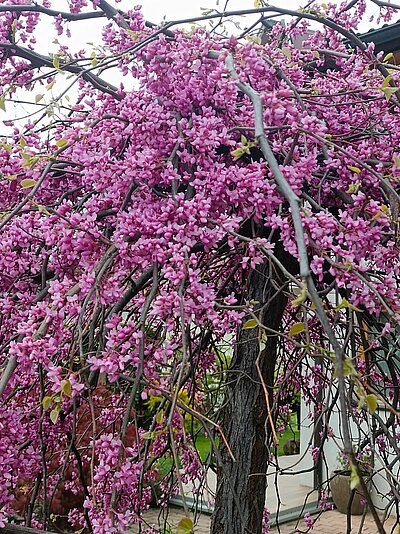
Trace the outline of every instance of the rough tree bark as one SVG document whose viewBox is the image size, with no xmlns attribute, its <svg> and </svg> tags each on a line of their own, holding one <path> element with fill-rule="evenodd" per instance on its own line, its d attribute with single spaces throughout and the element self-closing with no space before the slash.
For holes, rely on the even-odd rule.
<svg viewBox="0 0 400 534">
<path fill-rule="evenodd" d="M 225 446 L 221 446 L 221 464 L 218 468 L 216 501 L 211 530 L 212 534 L 262 534 L 262 518 L 266 493 L 266 476 L 268 453 L 265 443 L 267 435 L 271 430 L 268 419 L 265 395 L 256 366 L 259 350 L 258 328 L 241 330 L 230 370 L 223 419 L 223 430 L 236 460 L 234 463 Z M 283 281 L 280 275 L 270 265 L 268 261 L 252 271 L 249 280 L 248 293 L 245 299 L 259 301 L 257 314 L 262 324 L 278 331 L 287 302 L 287 298 L 281 289 Z M 277 350 L 277 336 L 268 335 L 265 348 L 262 353 L 259 361 L 264 381 L 268 388 L 271 406 Z"/>
</svg>

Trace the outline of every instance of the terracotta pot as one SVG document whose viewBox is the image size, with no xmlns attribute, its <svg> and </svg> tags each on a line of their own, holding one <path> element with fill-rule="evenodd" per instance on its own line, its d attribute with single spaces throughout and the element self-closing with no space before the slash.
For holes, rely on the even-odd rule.
<svg viewBox="0 0 400 534">
<path fill-rule="evenodd" d="M 338 511 L 347 515 L 349 502 L 351 498 L 352 492 L 350 485 L 350 472 L 345 472 L 335 471 L 330 482 L 331 495 Z M 366 506 L 362 503 L 363 495 L 361 487 L 356 488 L 351 507 L 351 515 L 362 515 Z"/>
</svg>

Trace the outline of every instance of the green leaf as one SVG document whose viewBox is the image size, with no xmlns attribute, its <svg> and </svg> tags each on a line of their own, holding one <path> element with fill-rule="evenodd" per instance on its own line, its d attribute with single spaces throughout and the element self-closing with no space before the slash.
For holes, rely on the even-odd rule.
<svg viewBox="0 0 400 534">
<path fill-rule="evenodd" d="M 243 155 L 245 153 L 245 149 L 243 148 L 240 148 L 233 150 L 231 153 L 233 157 L 233 160 L 236 161 L 240 159 Z"/>
<path fill-rule="evenodd" d="M 126 29 L 128 30 L 126 30 L 129 35 L 133 40 L 137 40 L 140 35 L 140 32 L 136 32 L 131 30 Z"/>
<path fill-rule="evenodd" d="M 353 375 L 357 374 L 352 361 L 350 358 L 345 358 L 343 362 L 343 373 L 344 377 Z"/>
<path fill-rule="evenodd" d="M 36 105 L 38 103 L 42 100 L 44 95 L 42 94 L 37 94 L 35 97 L 35 101 Z"/>
<path fill-rule="evenodd" d="M 383 59 L 383 63 L 385 63 L 390 59 L 394 57 L 394 54 L 391 52 L 386 55 L 385 56 Z"/>
<path fill-rule="evenodd" d="M 382 92 L 386 87 L 388 87 L 393 78 L 392 77 L 391 75 L 388 75 L 383 82 L 381 88 Z"/>
<path fill-rule="evenodd" d="M 179 522 L 177 526 L 177 534 L 193 534 L 194 525 L 192 520 L 187 517 L 183 517 Z"/>
<path fill-rule="evenodd" d="M 91 58 L 91 62 L 92 66 L 97 66 L 98 62 L 97 58 L 96 57 L 96 52 L 94 51 L 93 50 L 90 56 Z"/>
<path fill-rule="evenodd" d="M 29 188 L 34 187 L 37 183 L 38 182 L 32 179 L 23 179 L 20 184 L 22 188 Z"/>
<path fill-rule="evenodd" d="M 290 60 L 292 56 L 292 53 L 290 49 L 286 47 L 282 47 L 281 52 L 282 50 L 283 55 Z"/>
<path fill-rule="evenodd" d="M 353 490 L 354 490 L 358 488 L 360 484 L 360 480 L 355 467 L 351 462 L 350 483 L 350 489 Z"/>
<path fill-rule="evenodd" d="M 360 188 L 360 184 L 358 183 L 352 183 L 354 184 L 350 184 L 347 190 L 347 191 L 349 194 L 353 194 L 357 193 Z"/>
<path fill-rule="evenodd" d="M 55 56 L 54 56 L 53 61 L 53 66 L 58 70 L 60 70 L 60 64 L 59 57 Z"/>
<path fill-rule="evenodd" d="M 300 293 L 292 302 L 292 307 L 296 307 L 299 306 L 306 300 L 308 292 L 307 291 L 307 287 L 305 286 L 304 285 Z"/>
<path fill-rule="evenodd" d="M 386 101 L 389 101 L 392 95 L 398 91 L 398 88 L 396 87 L 386 87 L 386 88 L 381 90 L 383 91 Z"/>
<path fill-rule="evenodd" d="M 265 331 L 263 331 L 260 338 L 259 343 L 259 350 L 261 353 L 264 349 L 265 351 L 267 339 L 267 335 Z"/>
<path fill-rule="evenodd" d="M 49 396 L 45 396 L 42 401 L 42 405 L 44 410 L 47 411 L 50 406 L 52 402 L 52 398 Z"/>
<path fill-rule="evenodd" d="M 348 169 L 358 174 L 362 173 L 361 172 L 361 169 L 357 167 L 353 166 L 348 166 Z"/>
<path fill-rule="evenodd" d="M 164 410 L 161 410 L 157 413 L 156 418 L 156 422 L 157 424 L 161 424 L 163 422 L 164 416 Z"/>
<path fill-rule="evenodd" d="M 377 397 L 373 394 L 368 394 L 365 398 L 365 400 L 368 406 L 368 408 L 371 414 L 374 414 L 377 408 L 378 403 L 377 402 Z"/>
<path fill-rule="evenodd" d="M 5 102 L 5 96 L 3 95 L 1 96 L 0 97 L 0 108 L 2 111 L 6 111 Z"/>
<path fill-rule="evenodd" d="M 12 145 L 11 145 L 7 143 L 2 143 L 1 145 L 0 143 L 0 147 L 7 151 L 7 152 L 11 152 L 12 150 Z"/>
<path fill-rule="evenodd" d="M 50 413 L 50 419 L 54 425 L 57 421 L 59 416 L 60 411 L 60 407 L 58 404 Z"/>
<path fill-rule="evenodd" d="M 2 178 L 9 181 L 13 181 L 17 179 L 18 176 L 16 175 L 10 175 L 6 176 L 3 176 Z"/>
<path fill-rule="evenodd" d="M 244 324 L 242 329 L 244 330 L 247 329 L 252 329 L 256 327 L 257 327 L 257 321 L 254 319 L 248 319 Z"/>
<path fill-rule="evenodd" d="M 61 390 L 66 396 L 71 397 L 72 395 L 72 388 L 70 380 L 63 380 L 61 384 Z"/>
<path fill-rule="evenodd" d="M 56 142 L 56 146 L 61 147 L 62 147 L 68 144 L 68 140 L 64 139 L 60 139 Z"/>
<path fill-rule="evenodd" d="M 289 336 L 293 337 L 305 331 L 305 327 L 303 322 L 298 322 L 291 326 L 289 333 Z"/>
<path fill-rule="evenodd" d="M 51 215 L 51 214 L 48 210 L 44 205 L 37 204 L 37 207 L 39 212 L 47 215 Z"/>
<path fill-rule="evenodd" d="M 343 362 L 343 375 L 344 377 L 357 375 L 357 373 L 354 367 L 353 363 L 351 359 L 346 357 Z M 336 379 L 338 378 L 338 373 L 336 356 L 332 355 L 331 358 L 334 363 L 335 366 L 333 374 L 333 378 Z"/>
<path fill-rule="evenodd" d="M 151 431 L 141 434 L 141 438 L 143 439 L 147 439 L 151 440 L 158 436 L 159 435 L 160 435 L 165 431 L 160 430 L 160 431 Z"/>
<path fill-rule="evenodd" d="M 312 54 L 316 59 L 320 59 L 320 53 L 316 50 L 314 50 L 313 52 L 312 50 Z"/>
<path fill-rule="evenodd" d="M 360 312 L 364 311 L 362 309 L 358 308 L 350 303 L 347 299 L 344 298 L 339 305 L 335 307 L 336 312 L 337 311 L 343 309 L 350 309 L 354 311 Z"/>
</svg>

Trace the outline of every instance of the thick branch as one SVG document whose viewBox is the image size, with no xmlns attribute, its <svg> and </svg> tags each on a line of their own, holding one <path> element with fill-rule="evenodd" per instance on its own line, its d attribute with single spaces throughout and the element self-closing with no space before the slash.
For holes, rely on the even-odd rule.
<svg viewBox="0 0 400 534">
<path fill-rule="evenodd" d="M 117 88 L 107 82 L 98 76 L 78 65 L 72 63 L 62 64 L 60 61 L 60 70 L 66 71 L 80 76 L 94 87 L 104 93 L 106 93 L 112 96 L 117 100 L 122 100 L 122 96 L 117 92 Z M 52 57 L 42 55 L 36 52 L 12 43 L 4 43 L 4 42 L 0 44 L 0 49 L 7 51 L 7 54 L 24 59 L 30 62 L 34 68 L 40 68 L 45 67 L 54 68 Z"/>
</svg>

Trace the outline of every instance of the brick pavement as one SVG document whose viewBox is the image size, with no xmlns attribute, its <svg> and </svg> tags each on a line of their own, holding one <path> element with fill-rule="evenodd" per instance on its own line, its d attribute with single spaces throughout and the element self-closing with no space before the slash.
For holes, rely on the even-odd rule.
<svg viewBox="0 0 400 534">
<path fill-rule="evenodd" d="M 309 534 L 346 534 L 347 530 L 346 525 L 347 519 L 346 515 L 340 513 L 335 510 L 322 513 L 320 516 L 313 516 L 315 520 L 314 528 Z M 360 516 L 352 516 L 351 521 L 351 534 L 377 534 L 378 531 L 371 514 L 369 512 L 364 519 Z M 302 520 L 297 527 L 297 522 L 293 522 L 285 524 L 280 527 L 280 534 L 292 534 L 296 533 L 297 528 L 305 532 L 304 523 Z M 387 534 L 391 533 L 391 529 L 395 524 L 395 517 L 390 517 L 385 524 L 385 530 Z M 271 534 L 277 534 L 279 530 L 275 528 L 271 530 Z M 395 534 L 398 534 L 399 530 L 394 530 Z"/>
<path fill-rule="evenodd" d="M 346 534 L 346 516 L 336 511 L 323 512 L 319 517 L 314 515 L 315 521 L 314 527 L 310 534 Z M 377 534 L 377 530 L 371 514 L 367 514 L 360 528 L 362 516 L 352 516 L 352 534 Z M 171 508 L 165 526 L 174 530 L 182 517 L 184 517 L 183 509 Z M 209 534 L 210 530 L 210 515 L 202 514 L 197 523 L 195 530 L 195 534 Z M 284 524 L 280 528 L 280 534 L 295 534 L 298 530 L 306 532 L 302 520 L 298 525 L 296 521 Z M 395 533 L 396 534 L 400 533 L 399 527 L 395 523 L 395 519 L 391 516 L 385 524 L 385 530 L 387 534 Z M 146 520 L 149 526 L 157 525 L 160 511 L 152 508 L 146 516 Z M 138 527 L 134 527 L 128 531 L 132 534 L 138 533 Z M 278 534 L 278 528 L 273 528 L 270 534 Z M 392 530 L 396 525 L 396 529 Z"/>
</svg>

